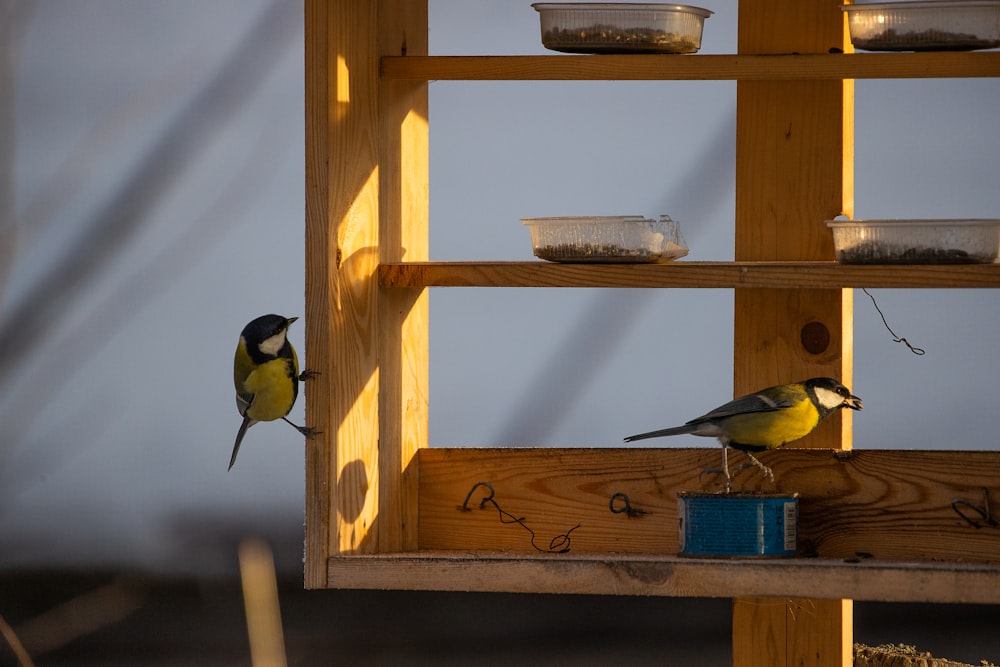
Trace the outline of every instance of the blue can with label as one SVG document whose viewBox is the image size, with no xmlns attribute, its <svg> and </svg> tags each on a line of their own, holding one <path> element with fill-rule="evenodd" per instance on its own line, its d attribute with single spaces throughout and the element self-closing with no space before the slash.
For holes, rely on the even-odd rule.
<svg viewBox="0 0 1000 667">
<path fill-rule="evenodd" d="M 727 493 L 679 492 L 678 504 L 680 555 L 703 557 L 781 557 L 796 556 L 797 549 L 798 494 L 735 492 Z"/>
</svg>

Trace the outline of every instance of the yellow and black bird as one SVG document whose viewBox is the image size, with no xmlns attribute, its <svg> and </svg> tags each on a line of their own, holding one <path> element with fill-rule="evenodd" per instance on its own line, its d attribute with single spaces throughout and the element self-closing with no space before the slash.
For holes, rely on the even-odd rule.
<svg viewBox="0 0 1000 667">
<path fill-rule="evenodd" d="M 808 435 L 825 417 L 842 408 L 862 410 L 862 401 L 840 382 L 832 378 L 821 377 L 767 388 L 755 393 L 737 398 L 680 426 L 625 437 L 626 442 L 649 438 L 687 434 L 717 438 L 723 446 L 723 466 L 720 472 L 725 476 L 727 492 L 731 482 L 727 458 L 729 448 L 739 449 L 745 453 L 751 464 L 759 468 L 773 482 L 773 472 L 757 460 L 752 453 L 777 448 Z"/>
<path fill-rule="evenodd" d="M 316 434 L 312 429 L 295 425 L 286 417 L 294 405 L 298 391 L 298 382 L 312 377 L 313 373 L 306 371 L 300 375 L 297 356 L 287 337 L 288 327 L 299 318 L 269 314 L 257 318 L 248 323 L 241 332 L 234 359 L 234 378 L 237 408 L 243 419 L 234 446 L 229 467 L 233 466 L 243 439 L 250 427 L 260 421 L 284 420 L 307 437 Z"/>
</svg>

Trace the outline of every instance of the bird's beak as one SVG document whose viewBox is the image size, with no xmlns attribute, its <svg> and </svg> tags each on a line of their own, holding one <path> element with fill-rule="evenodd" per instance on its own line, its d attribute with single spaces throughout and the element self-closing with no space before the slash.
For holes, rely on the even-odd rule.
<svg viewBox="0 0 1000 667">
<path fill-rule="evenodd" d="M 862 410 L 863 408 L 862 401 L 858 396 L 850 395 L 843 403 L 844 407 L 847 407 L 853 410 Z"/>
<path fill-rule="evenodd" d="M 293 317 L 287 318 L 286 323 L 286 328 L 289 326 L 298 319 L 297 315 L 296 317 Z"/>
</svg>

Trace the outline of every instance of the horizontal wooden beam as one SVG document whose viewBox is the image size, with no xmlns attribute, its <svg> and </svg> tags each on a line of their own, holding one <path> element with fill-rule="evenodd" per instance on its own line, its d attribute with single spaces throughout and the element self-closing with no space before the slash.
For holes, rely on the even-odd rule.
<svg viewBox="0 0 1000 667">
<path fill-rule="evenodd" d="M 1000 604 L 1000 528 L 989 521 L 988 499 L 1000 496 L 1000 452 L 786 449 L 759 455 L 773 469 L 779 490 L 800 493 L 800 551 L 812 556 L 781 559 L 678 557 L 676 491 L 712 488 L 712 476 L 701 479 L 700 470 L 718 463 L 719 449 L 539 449 L 424 448 L 419 453 L 419 551 L 327 558 L 328 586 L 339 588 L 701 597 L 849 599 L 908 602 Z M 738 488 L 774 490 L 754 469 L 736 477 Z M 611 511 L 611 495 L 627 493 L 631 508 L 645 512 L 633 517 Z M 490 492 L 494 503 L 481 503 Z"/>
<path fill-rule="evenodd" d="M 987 288 L 1000 288 L 1000 264 L 883 266 L 879 265 L 845 265 L 834 262 L 704 262 L 682 261 L 658 264 L 562 264 L 539 261 L 430 261 L 382 264 L 378 269 L 381 285 L 390 287 L 464 286 L 469 287 L 594 287 L 625 288 Z"/>
<path fill-rule="evenodd" d="M 646 556 L 573 555 L 566 554 L 555 556 L 478 553 L 416 552 L 385 555 L 334 557 L 327 561 L 331 587 L 384 590 L 418 590 L 552 594 L 584 594 L 695 597 L 840 598 L 876 601 L 1000 604 L 1000 565 L 945 563 L 908 563 L 873 561 L 849 562 L 834 559 L 734 560 Z"/>
<path fill-rule="evenodd" d="M 677 492 L 722 489 L 719 477 L 701 471 L 721 465 L 720 447 L 675 449 L 629 448 L 517 448 L 495 449 L 425 448 L 419 452 L 419 550 L 440 551 L 534 553 L 553 544 L 572 553 L 674 555 L 679 552 Z M 1000 514 L 1000 451 L 839 450 L 786 448 L 756 455 L 775 472 L 775 483 L 767 482 L 755 468 L 745 470 L 734 477 L 734 489 L 799 493 L 799 554 L 833 558 L 869 558 L 898 561 L 1000 562 L 1000 526 L 987 526 L 973 508 L 985 508 L 984 493 L 988 494 L 996 511 Z M 610 510 L 614 494 L 626 494 L 632 506 L 645 512 L 633 518 Z M 502 521 L 498 509 L 523 520 L 523 524 Z M 479 482 L 492 486 L 495 504 L 481 505 L 489 490 Z M 730 452 L 732 466 L 744 462 L 742 453 Z"/>
<path fill-rule="evenodd" d="M 398 56 L 384 57 L 381 62 L 381 76 L 387 79 L 438 80 L 763 80 L 994 77 L 1000 76 L 1000 52 L 940 53 L 901 53 L 753 55 L 711 54 L 690 56 L 628 55 L 576 56 L 566 55 L 512 56 Z"/>
</svg>

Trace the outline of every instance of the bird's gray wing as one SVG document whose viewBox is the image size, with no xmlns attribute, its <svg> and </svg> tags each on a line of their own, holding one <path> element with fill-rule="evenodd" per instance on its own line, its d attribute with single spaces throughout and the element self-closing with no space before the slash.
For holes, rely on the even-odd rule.
<svg viewBox="0 0 1000 667">
<path fill-rule="evenodd" d="M 770 412 L 791 407 L 792 401 L 785 399 L 775 399 L 759 394 L 752 394 L 737 398 L 719 407 L 704 415 L 689 421 L 688 424 L 696 424 L 740 414 Z"/>
<path fill-rule="evenodd" d="M 243 393 L 237 392 L 236 397 L 236 403 L 239 414 L 244 415 L 254 399 L 254 393 Z"/>
</svg>

